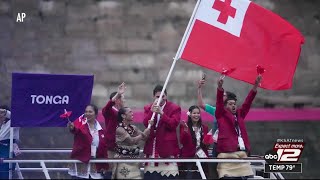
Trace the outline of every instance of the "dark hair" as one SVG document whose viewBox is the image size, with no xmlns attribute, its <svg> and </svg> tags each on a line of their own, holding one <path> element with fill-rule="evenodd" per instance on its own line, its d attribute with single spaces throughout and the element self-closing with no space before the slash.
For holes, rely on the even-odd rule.
<svg viewBox="0 0 320 180">
<path fill-rule="evenodd" d="M 191 114 L 194 109 L 198 109 L 200 113 L 201 111 L 201 110 L 199 106 L 195 105 L 194 105 L 190 107 L 188 111 L 190 112 L 190 116 L 189 114 L 187 124 L 190 131 L 193 143 L 195 144 L 197 143 L 196 136 L 195 131 L 194 133 L 192 126 L 193 126 L 192 117 L 191 119 Z M 203 140 L 204 135 L 203 132 L 202 121 L 201 116 L 200 116 L 197 126 L 200 128 L 202 128 L 201 136 L 200 141 L 200 145 L 202 148 L 203 144 L 202 142 Z"/>
<path fill-rule="evenodd" d="M 118 92 L 113 92 L 111 93 L 109 99 L 110 97 L 110 101 L 117 93 Z"/>
<path fill-rule="evenodd" d="M 10 106 L 4 105 L 0 105 L 0 109 L 3 109 L 11 111 L 9 107 Z"/>
<path fill-rule="evenodd" d="M 157 92 L 161 92 L 163 88 L 163 86 L 161 85 L 156 85 L 153 91 L 153 97 Z M 166 96 L 167 94 L 166 88 L 164 92 L 165 94 Z"/>
<path fill-rule="evenodd" d="M 119 109 L 118 114 L 118 118 L 117 116 L 118 123 L 122 123 L 123 120 L 122 115 L 126 113 L 127 112 L 127 108 L 129 107 L 123 107 Z"/>
<path fill-rule="evenodd" d="M 11 111 L 9 107 L 10 106 L 4 105 L 0 105 L 0 109 L 4 109 L 8 111 Z M 5 117 L 4 123 L 6 123 L 10 120 L 11 116 L 10 118 Z M 6 111 L 6 113 L 7 113 L 7 112 Z"/>
<path fill-rule="evenodd" d="M 229 100 L 232 100 L 237 101 L 237 97 L 234 93 L 227 91 L 226 92 L 227 97 L 225 101 L 224 100 L 224 105 L 226 105 Z"/>
<path fill-rule="evenodd" d="M 232 98 L 237 99 L 236 95 L 234 93 L 227 91 L 226 90 L 227 97 L 228 97 Z"/>
<path fill-rule="evenodd" d="M 95 113 L 95 115 L 98 115 L 98 107 L 96 105 L 92 104 L 88 104 L 86 107 L 90 106 L 91 107 L 92 107 Z"/>
</svg>

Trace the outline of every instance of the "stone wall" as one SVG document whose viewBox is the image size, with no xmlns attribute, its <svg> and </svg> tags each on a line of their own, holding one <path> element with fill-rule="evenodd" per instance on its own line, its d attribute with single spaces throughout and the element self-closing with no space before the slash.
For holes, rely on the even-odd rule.
<svg viewBox="0 0 320 180">
<path fill-rule="evenodd" d="M 113 1 L 109 0 L 79 0 L 75 1 L 67 0 L 0 0 L 0 49 L 1 67 L 0 86 L 2 90 L 0 96 L 1 102 L 10 104 L 11 82 L 11 72 L 52 73 L 85 74 L 95 74 L 95 82 L 92 101 L 100 106 L 104 105 L 108 95 L 115 90 L 118 84 L 123 81 L 127 83 L 128 89 L 127 93 L 128 105 L 132 107 L 140 107 L 151 100 L 152 89 L 156 83 L 163 84 L 195 4 L 195 0 L 176 0 L 168 1 L 160 0 L 156 1 L 144 0 Z M 295 76 L 292 90 L 283 91 L 271 91 L 261 90 L 258 96 L 289 97 L 293 96 L 316 97 L 320 89 L 320 75 L 318 71 L 320 67 L 319 54 L 319 10 L 320 2 L 311 0 L 301 1 L 285 0 L 281 1 L 269 0 L 260 0 L 256 2 L 284 17 L 303 33 L 305 41 Z M 170 98 L 186 108 L 195 103 L 196 87 L 196 82 L 201 76 L 202 71 L 207 73 L 209 82 L 205 89 L 206 101 L 214 103 L 216 80 L 218 74 L 185 61 L 178 61 L 168 87 Z M 244 83 L 227 78 L 225 85 L 227 89 L 235 90 L 240 98 L 245 96 L 250 86 Z M 17 12 L 25 12 L 27 16 L 24 23 L 15 23 Z M 314 106 L 320 106 L 319 98 L 311 98 L 309 105 Z M 264 101 L 257 101 L 255 106 L 262 106 Z"/>
<path fill-rule="evenodd" d="M 95 74 L 95 80 L 92 101 L 101 108 L 105 103 L 110 93 L 123 81 L 127 83 L 127 90 L 126 94 L 128 106 L 138 108 L 151 101 L 152 91 L 155 84 L 163 84 L 196 2 L 192 0 L 128 0 L 124 1 L 110 0 L 0 0 L 0 104 L 10 104 L 11 90 L 11 72 L 79 74 Z M 260 90 L 253 107 L 260 107 L 265 105 L 267 99 L 273 98 L 273 102 L 280 99 L 278 107 L 292 106 L 293 102 L 283 103 L 288 99 L 301 99 L 309 102 L 305 105 L 313 107 L 320 106 L 320 101 L 318 95 L 320 91 L 320 48 L 320 28 L 319 13 L 320 1 L 312 0 L 255 0 L 261 5 L 273 11 L 286 19 L 302 32 L 305 38 L 305 42 L 297 68 L 292 89 L 285 91 L 274 91 Z M 300 123 L 250 123 L 250 130 L 256 153 L 264 153 L 265 149 L 270 147 L 270 143 L 280 136 L 287 137 L 297 134 L 297 137 L 306 136 L 308 140 L 306 154 L 304 151 L 304 162 L 307 168 L 302 175 L 306 178 L 318 177 L 315 160 L 319 160 L 319 130 L 314 129 L 320 124 L 316 122 Z M 215 103 L 216 78 L 220 75 L 185 61 L 178 61 L 168 86 L 168 94 L 170 99 L 178 103 L 184 108 L 196 103 L 196 82 L 201 76 L 202 71 L 207 73 L 208 82 L 204 90 L 205 102 Z M 226 77 L 225 88 L 236 92 L 241 102 L 251 86 Z M 52 147 L 60 147 L 59 142 L 49 136 L 41 141 L 41 146 L 47 147 L 45 142 L 51 143 Z M 17 12 L 25 12 L 27 16 L 24 23 L 15 23 Z M 23 147 L 34 147 L 36 142 L 23 137 Z M 33 129 L 22 129 L 22 135 L 28 137 L 39 131 Z M 52 137 L 57 130 L 51 128 Z"/>
</svg>

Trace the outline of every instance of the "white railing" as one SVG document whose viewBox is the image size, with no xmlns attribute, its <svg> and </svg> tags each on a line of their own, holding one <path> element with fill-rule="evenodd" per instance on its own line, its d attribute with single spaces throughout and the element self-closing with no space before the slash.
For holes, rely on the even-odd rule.
<svg viewBox="0 0 320 180">
<path fill-rule="evenodd" d="M 56 149 L 52 148 L 54 149 L 21 149 L 20 152 L 23 153 L 71 153 L 72 151 L 73 150 L 69 148 L 63 149 Z"/>
<path fill-rule="evenodd" d="M 230 163 L 243 162 L 259 163 L 261 165 L 252 165 L 254 172 L 257 170 L 264 170 L 265 161 L 263 158 L 253 157 L 255 158 L 233 159 L 220 159 L 216 158 L 200 159 L 146 159 L 142 158 L 132 159 L 99 159 L 91 160 L 90 163 L 131 163 L 138 162 L 142 163 L 149 162 L 192 162 L 196 163 L 199 171 L 201 175 L 202 179 L 206 179 L 203 169 L 201 165 L 201 162 L 215 163 L 228 162 Z M 6 159 L 3 163 L 16 163 L 17 165 L 16 167 L 17 173 L 20 179 L 24 179 L 23 178 L 21 171 L 42 171 L 45 175 L 46 179 L 50 179 L 49 171 L 68 171 L 70 168 L 47 168 L 45 163 L 78 163 L 82 161 L 74 160 L 24 160 Z M 21 149 L 21 154 L 30 153 L 71 153 L 72 150 L 69 148 L 65 148 L 63 149 Z M 18 163 L 38 163 L 42 168 L 20 168 Z M 276 178 L 284 179 L 281 173 L 270 173 L 270 178 L 273 179 L 278 179 Z"/>
<path fill-rule="evenodd" d="M 202 179 L 206 179 L 206 177 L 202 168 L 201 163 L 202 162 L 220 163 L 223 162 L 235 163 L 244 162 L 253 162 L 265 164 L 265 160 L 248 158 L 240 159 L 148 159 L 140 158 L 138 159 L 100 159 L 90 160 L 89 163 L 137 163 L 135 162 L 143 163 L 160 162 L 164 163 L 169 162 L 177 162 L 175 163 L 182 162 L 194 162 L 196 163 L 202 178 Z M 45 164 L 48 163 L 81 163 L 81 161 L 77 160 L 20 160 L 6 159 L 2 161 L 4 162 L 2 163 L 39 163 L 43 172 L 45 175 L 46 179 L 50 179 L 50 174 L 49 176 L 48 170 L 57 170 L 60 168 L 47 168 Z M 32 169 L 28 168 L 28 170 L 39 170 L 37 169 Z M 17 170 L 19 171 L 24 170 L 21 168 Z M 64 170 L 66 169 L 65 167 Z"/>
<path fill-rule="evenodd" d="M 153 162 L 159 162 L 163 163 L 172 162 L 199 162 L 197 161 L 203 162 L 214 163 L 212 162 L 219 163 L 225 162 L 230 163 L 244 163 L 246 162 L 265 163 L 265 161 L 260 159 L 245 158 L 239 159 L 214 159 L 210 158 L 206 159 L 174 159 L 168 158 L 158 159 L 154 159 L 148 158 L 150 159 L 143 158 L 127 159 L 114 158 L 110 159 L 97 159 L 91 160 L 88 162 L 93 163 L 132 163 L 139 162 L 143 163 L 148 162 L 148 163 Z M 37 160 L 9 159 L 4 159 L 3 162 L 6 163 L 38 163 L 42 162 L 49 163 L 79 163 L 82 161 L 70 159 L 68 160 Z"/>
</svg>

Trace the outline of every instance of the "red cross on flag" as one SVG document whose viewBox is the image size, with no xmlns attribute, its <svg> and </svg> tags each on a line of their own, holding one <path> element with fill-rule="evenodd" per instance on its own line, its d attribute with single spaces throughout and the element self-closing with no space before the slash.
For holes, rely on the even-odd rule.
<svg viewBox="0 0 320 180">
<path fill-rule="evenodd" d="M 230 70 L 228 76 L 240 80 L 253 84 L 257 75 L 257 67 L 261 67 L 265 70 L 261 87 L 266 89 L 275 90 L 282 90 L 291 88 L 294 74 L 304 39 L 300 32 L 279 16 L 270 11 L 259 6 L 248 0 L 200 0 L 197 5 L 182 42 L 177 53 L 177 57 L 216 71 L 221 73 Z"/>
</svg>

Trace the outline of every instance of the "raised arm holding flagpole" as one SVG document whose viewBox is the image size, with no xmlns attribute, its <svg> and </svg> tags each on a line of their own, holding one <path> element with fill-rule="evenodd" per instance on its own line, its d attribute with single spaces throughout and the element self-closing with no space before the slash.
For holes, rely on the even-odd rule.
<svg viewBox="0 0 320 180">
<path fill-rule="evenodd" d="M 163 86 L 156 86 L 153 92 L 154 102 L 144 107 L 144 124 L 146 127 L 151 128 L 151 132 L 149 138 L 146 143 L 144 148 L 144 152 L 148 158 L 177 158 L 179 153 L 179 149 L 176 134 L 176 129 L 178 125 L 181 118 L 181 108 L 177 105 L 167 100 L 166 88 L 176 63 L 180 56 L 181 52 L 181 48 L 185 42 L 186 38 L 190 32 L 190 27 L 193 22 L 194 16 L 200 1 L 198 1 L 190 20 L 180 45 L 174 58 L 170 69 Z M 167 178 L 173 178 L 180 174 L 179 173 L 177 163 L 150 163 L 145 165 L 145 172 L 144 179 L 152 179 L 160 177 Z M 153 126 L 149 125 L 149 120 L 155 121 Z"/>
</svg>

